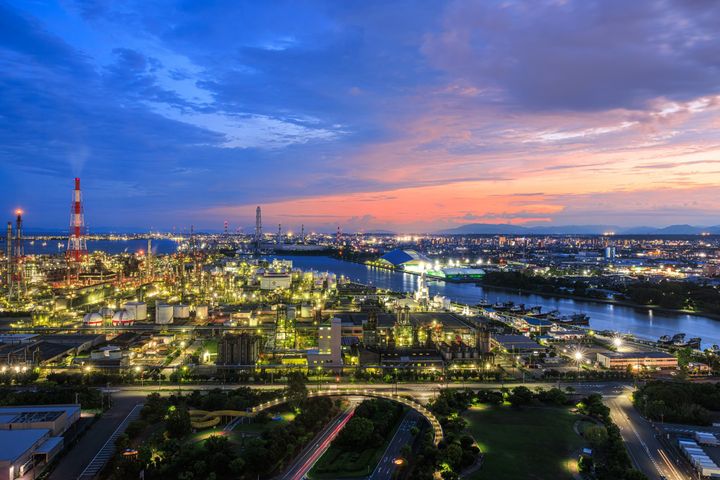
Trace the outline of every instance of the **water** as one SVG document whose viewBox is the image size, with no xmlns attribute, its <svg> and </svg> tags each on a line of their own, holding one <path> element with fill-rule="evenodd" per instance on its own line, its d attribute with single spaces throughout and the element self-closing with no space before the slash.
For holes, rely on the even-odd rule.
<svg viewBox="0 0 720 480">
<path fill-rule="evenodd" d="M 440 294 L 460 303 L 476 304 L 486 298 L 490 302 L 512 302 L 529 306 L 542 305 L 543 311 L 558 310 L 564 314 L 581 312 L 590 316 L 590 325 L 595 330 L 610 330 L 626 333 L 631 333 L 641 338 L 656 340 L 663 335 L 671 335 L 682 332 L 689 337 L 702 337 L 704 347 L 720 343 L 720 321 L 708 317 L 656 311 L 646 308 L 637 308 L 532 294 L 489 288 L 466 283 L 462 284 L 431 281 L 428 284 L 431 295 Z M 408 292 L 417 289 L 419 276 L 391 271 L 339 260 L 330 257 L 308 256 L 277 256 L 277 258 L 292 260 L 295 267 L 336 273 L 357 282 L 391 290 Z"/>
<path fill-rule="evenodd" d="M 87 247 L 89 252 L 102 251 L 112 254 L 124 253 L 136 253 L 147 248 L 147 239 L 111 240 L 104 239 L 102 240 L 87 240 Z M 62 241 L 58 240 L 49 240 L 45 241 L 46 245 L 43 246 L 43 241 L 35 240 L 32 244 L 30 240 L 24 240 L 24 250 L 26 255 L 45 255 L 62 254 L 66 251 L 67 241 L 66 239 Z M 167 239 L 153 239 L 152 244 L 153 254 L 168 254 L 177 252 L 177 242 Z M 4 240 L 0 242 L 0 251 L 4 252 L 5 248 Z"/>
</svg>

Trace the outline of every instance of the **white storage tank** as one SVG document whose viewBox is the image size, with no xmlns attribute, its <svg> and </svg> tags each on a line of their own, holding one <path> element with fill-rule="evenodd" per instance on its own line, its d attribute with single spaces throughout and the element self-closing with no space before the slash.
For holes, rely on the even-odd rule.
<svg viewBox="0 0 720 480">
<path fill-rule="evenodd" d="M 197 305 L 195 311 L 196 319 L 199 320 L 204 320 L 208 318 L 208 306 L 206 305 Z"/>
<path fill-rule="evenodd" d="M 112 316 L 112 326 L 119 326 L 132 325 L 135 319 L 134 314 L 127 310 L 119 310 Z"/>
<path fill-rule="evenodd" d="M 128 302 L 123 306 L 126 310 L 134 315 L 134 319 L 138 321 L 147 320 L 147 304 L 144 302 Z"/>
<path fill-rule="evenodd" d="M 173 306 L 173 319 L 188 319 L 190 315 L 190 309 L 189 305 L 179 304 Z"/>
<path fill-rule="evenodd" d="M 169 324 L 173 323 L 173 306 L 165 304 L 156 304 L 156 313 L 155 324 Z"/>
<path fill-rule="evenodd" d="M 103 322 L 103 317 L 99 313 L 95 312 L 91 313 L 87 313 L 83 318 L 84 325 L 89 326 L 102 326 Z"/>
</svg>

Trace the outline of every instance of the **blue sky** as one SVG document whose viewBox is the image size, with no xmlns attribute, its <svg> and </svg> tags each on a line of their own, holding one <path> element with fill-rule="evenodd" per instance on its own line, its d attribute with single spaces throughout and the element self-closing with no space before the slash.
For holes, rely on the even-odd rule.
<svg viewBox="0 0 720 480">
<path fill-rule="evenodd" d="M 421 1 L 311 2 L 35 0 L 0 2 L 0 209 L 10 215 L 15 207 L 25 208 L 28 225 L 62 229 L 68 222 L 72 177 L 82 177 L 89 229 L 220 228 L 226 219 L 233 228 L 252 225 L 255 205 L 263 205 L 267 224 L 282 223 L 291 230 L 303 223 L 310 229 L 429 231 L 471 222 L 542 224 L 612 223 L 621 225 L 720 224 L 718 149 L 718 5 L 709 1 L 662 1 L 428 2 Z"/>
</svg>

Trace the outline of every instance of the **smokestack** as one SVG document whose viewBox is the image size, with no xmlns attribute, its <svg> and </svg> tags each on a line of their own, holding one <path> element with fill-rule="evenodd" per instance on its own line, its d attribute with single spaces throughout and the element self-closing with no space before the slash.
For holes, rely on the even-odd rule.
<svg viewBox="0 0 720 480">
<path fill-rule="evenodd" d="M 147 272 L 146 272 L 148 276 L 152 276 L 152 239 L 148 236 L 147 242 L 146 263 L 147 263 L 146 268 Z"/>
<path fill-rule="evenodd" d="M 256 216 L 255 239 L 255 247 L 257 253 L 260 249 L 262 238 L 262 225 L 261 208 L 259 205 L 256 209 Z"/>
<path fill-rule="evenodd" d="M 79 263 L 88 252 L 84 232 L 85 227 L 81 193 L 80 186 L 80 178 L 75 177 L 75 183 L 71 208 L 70 233 L 66 253 L 68 258 Z"/>
<path fill-rule="evenodd" d="M 6 259 L 7 265 L 6 278 L 7 286 L 8 290 L 11 290 L 12 280 L 12 269 L 13 265 L 12 254 L 12 222 L 8 221 L 7 223 L 6 244 Z"/>
</svg>

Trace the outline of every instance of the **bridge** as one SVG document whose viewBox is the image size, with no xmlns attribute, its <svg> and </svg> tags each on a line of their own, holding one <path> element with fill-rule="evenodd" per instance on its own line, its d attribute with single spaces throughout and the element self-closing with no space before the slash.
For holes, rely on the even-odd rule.
<svg viewBox="0 0 720 480">
<path fill-rule="evenodd" d="M 377 391 L 370 389 L 348 389 L 334 390 L 321 390 L 308 392 L 308 398 L 331 396 L 356 396 L 387 399 L 399 403 L 415 410 L 428 420 L 433 430 L 435 446 L 445 438 L 440 423 L 432 412 L 416 401 L 396 394 Z M 221 417 L 254 417 L 260 412 L 288 402 L 287 396 L 282 396 L 254 407 L 248 411 L 226 410 L 211 411 L 193 410 L 189 411 L 193 428 L 207 428 L 216 426 L 221 423 Z"/>
</svg>

